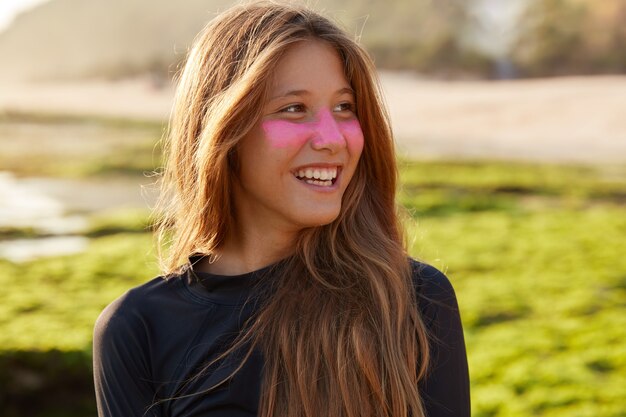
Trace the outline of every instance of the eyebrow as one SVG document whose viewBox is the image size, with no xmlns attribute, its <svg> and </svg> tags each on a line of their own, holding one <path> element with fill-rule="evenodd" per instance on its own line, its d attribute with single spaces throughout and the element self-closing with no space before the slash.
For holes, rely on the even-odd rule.
<svg viewBox="0 0 626 417">
<path fill-rule="evenodd" d="M 306 96 L 311 94 L 311 92 L 303 89 L 297 90 L 289 90 L 284 93 L 280 93 L 273 97 L 271 97 L 269 101 L 273 101 L 277 99 L 292 96 Z M 336 91 L 335 94 L 339 95 L 344 94 L 350 94 L 354 96 L 355 94 L 353 89 L 349 87 L 345 87 Z"/>
</svg>

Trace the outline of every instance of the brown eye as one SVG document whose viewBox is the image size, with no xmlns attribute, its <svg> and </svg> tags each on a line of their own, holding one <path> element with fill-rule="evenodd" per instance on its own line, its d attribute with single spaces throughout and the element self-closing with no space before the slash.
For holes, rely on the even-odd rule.
<svg viewBox="0 0 626 417">
<path fill-rule="evenodd" d="M 280 110 L 280 112 L 287 113 L 298 113 L 306 111 L 304 105 L 300 104 L 292 104 Z"/>
<path fill-rule="evenodd" d="M 353 103 L 349 102 L 343 102 L 334 107 L 333 112 L 346 114 L 347 113 L 354 113 L 355 111 L 355 107 Z"/>
<path fill-rule="evenodd" d="M 352 103 L 348 102 L 344 102 L 339 104 L 333 109 L 333 111 L 338 112 L 353 112 L 354 110 L 354 106 Z"/>
</svg>

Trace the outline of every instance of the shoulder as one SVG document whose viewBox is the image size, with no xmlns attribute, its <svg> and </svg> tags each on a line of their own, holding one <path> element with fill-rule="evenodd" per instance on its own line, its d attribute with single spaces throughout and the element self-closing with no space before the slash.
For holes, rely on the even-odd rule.
<svg viewBox="0 0 626 417">
<path fill-rule="evenodd" d="M 454 288 L 449 278 L 440 270 L 429 264 L 409 258 L 411 267 L 413 284 L 416 292 L 417 301 L 421 311 L 428 321 L 435 320 L 439 314 L 458 313 L 458 304 Z"/>
<path fill-rule="evenodd" d="M 429 341 L 429 369 L 427 375 L 420 382 L 420 388 L 427 414 L 431 416 L 469 416 L 471 408 L 470 401 L 470 393 L 469 374 L 462 322 L 454 289 L 451 282 L 444 273 L 431 265 L 410 259 L 419 308 L 426 327 Z"/>
<path fill-rule="evenodd" d="M 161 299 L 167 297 L 168 287 L 172 285 L 162 277 L 156 277 L 151 280 L 133 288 L 127 291 L 105 307 L 96 320 L 94 328 L 94 343 L 106 339 L 113 340 L 118 339 L 122 340 L 130 335 L 137 337 L 147 327 L 153 312 L 157 310 Z"/>
<path fill-rule="evenodd" d="M 144 411 L 152 403 L 157 389 L 157 383 L 164 363 L 161 350 L 162 346 L 157 333 L 170 333 L 168 328 L 164 329 L 159 326 L 162 321 L 160 316 L 168 314 L 168 309 L 159 307 L 160 300 L 172 299 L 171 285 L 163 278 L 158 277 L 127 291 L 104 308 L 95 323 L 93 337 L 93 369 L 95 389 L 99 415 L 114 416 L 157 415 Z"/>
<path fill-rule="evenodd" d="M 444 301 L 451 298 L 456 298 L 455 291 L 449 278 L 441 271 L 432 265 L 418 261 L 412 258 L 409 258 L 412 274 L 413 283 L 415 288 L 419 294 L 427 296 L 433 296 L 439 299 L 439 301 Z"/>
</svg>

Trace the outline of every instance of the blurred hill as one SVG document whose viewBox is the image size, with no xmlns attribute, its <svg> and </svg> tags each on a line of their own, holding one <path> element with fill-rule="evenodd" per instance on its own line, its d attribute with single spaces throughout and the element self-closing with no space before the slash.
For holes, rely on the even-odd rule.
<svg viewBox="0 0 626 417">
<path fill-rule="evenodd" d="M 151 71 L 161 71 L 175 61 L 177 55 L 184 55 L 185 49 L 195 35 L 210 18 L 210 12 L 225 8 L 229 1 L 186 0 L 183 7 L 179 2 L 144 0 L 53 0 L 18 16 L 10 27 L 0 35 L 0 56 L 4 57 L 0 75 L 0 79 L 50 79 L 101 76 L 113 78 Z"/>
<path fill-rule="evenodd" d="M 626 73 L 626 0 L 507 0 L 507 6 L 517 5 L 514 19 L 505 17 L 503 0 L 395 0 L 389 3 L 378 0 L 345 0 L 340 3 L 330 0 L 302 0 L 343 24 L 346 29 L 357 36 L 373 55 L 379 68 L 410 70 L 442 78 L 497 78 Z M 198 31 L 218 13 L 232 4 L 234 0 L 185 0 L 177 2 L 165 0 L 51 0 L 18 16 L 10 27 L 0 34 L 0 55 L 4 64 L 0 67 L 0 80 L 55 80 L 97 77 L 115 79 L 149 73 L 159 83 L 172 76 Z M 489 51 L 488 44 L 501 46 L 497 54 Z"/>
<path fill-rule="evenodd" d="M 195 35 L 218 12 L 234 2 L 227 0 L 186 0 L 179 2 L 164 0 L 53 0 L 18 16 L 8 30 L 0 34 L 0 54 L 3 58 L 0 79 L 62 79 L 92 76 L 114 78 L 149 72 L 159 76 L 170 75 L 184 56 Z M 460 43 L 455 32 L 467 22 L 467 16 L 460 0 L 398 0 L 392 5 L 379 1 L 345 0 L 340 5 L 330 0 L 316 0 L 312 6 L 343 23 L 347 30 L 357 35 L 363 34 L 362 40 L 385 68 L 410 68 L 427 71 L 458 67 L 456 61 L 469 57 L 474 66 L 489 64 Z"/>
</svg>

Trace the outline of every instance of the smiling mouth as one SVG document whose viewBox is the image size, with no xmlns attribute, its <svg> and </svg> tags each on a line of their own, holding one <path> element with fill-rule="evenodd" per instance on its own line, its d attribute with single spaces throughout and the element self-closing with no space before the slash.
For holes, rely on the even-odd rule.
<svg viewBox="0 0 626 417">
<path fill-rule="evenodd" d="M 336 182 L 340 168 L 338 167 L 309 167 L 298 170 L 293 175 L 299 180 L 308 184 L 326 187 L 330 187 Z"/>
</svg>

